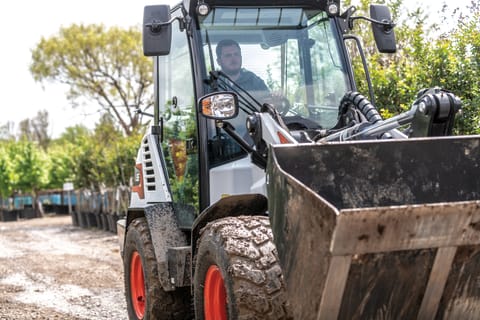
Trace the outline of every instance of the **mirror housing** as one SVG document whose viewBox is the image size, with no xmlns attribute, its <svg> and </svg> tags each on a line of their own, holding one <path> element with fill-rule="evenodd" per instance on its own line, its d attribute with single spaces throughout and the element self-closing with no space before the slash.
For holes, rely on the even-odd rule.
<svg viewBox="0 0 480 320">
<path fill-rule="evenodd" d="M 199 100 L 200 112 L 205 117 L 217 120 L 225 120 L 233 118 L 237 116 L 239 111 L 238 98 L 236 94 L 232 92 L 217 92 L 203 96 Z"/>
<path fill-rule="evenodd" d="M 371 19 L 384 23 L 388 23 L 392 25 L 384 25 L 372 22 L 372 28 L 377 48 L 381 53 L 396 53 L 396 43 L 392 20 L 390 11 L 388 7 L 384 5 L 372 4 L 370 7 L 370 15 Z"/>
<path fill-rule="evenodd" d="M 159 56 L 170 54 L 172 29 L 170 18 L 170 5 L 153 5 L 153 6 L 144 6 L 143 29 L 143 52 L 145 56 Z"/>
</svg>

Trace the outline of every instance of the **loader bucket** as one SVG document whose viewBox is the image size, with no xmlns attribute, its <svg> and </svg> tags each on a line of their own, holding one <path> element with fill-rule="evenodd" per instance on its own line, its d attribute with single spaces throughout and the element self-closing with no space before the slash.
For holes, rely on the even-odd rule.
<svg viewBox="0 0 480 320">
<path fill-rule="evenodd" d="M 271 148 L 267 168 L 267 188 L 271 223 L 287 289 L 288 297 L 295 319 L 478 319 L 480 315 L 480 136 L 415 139 L 333 143 L 318 145 L 275 146 Z"/>
</svg>

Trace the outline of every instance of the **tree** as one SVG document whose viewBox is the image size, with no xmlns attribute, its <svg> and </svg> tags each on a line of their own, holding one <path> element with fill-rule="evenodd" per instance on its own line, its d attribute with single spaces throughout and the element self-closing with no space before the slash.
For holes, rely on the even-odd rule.
<svg viewBox="0 0 480 320">
<path fill-rule="evenodd" d="M 2 125 L 0 125 L 0 141 L 3 140 L 12 140 L 15 138 L 14 133 L 14 123 L 11 121 L 9 121 Z"/>
<path fill-rule="evenodd" d="M 38 193 L 47 183 L 47 172 L 46 167 L 45 154 L 31 141 L 22 140 L 18 142 L 10 145 L 9 158 L 12 164 L 12 189 L 26 193 L 31 193 L 33 196 L 33 207 L 36 209 Z"/>
<path fill-rule="evenodd" d="M 128 185 L 133 174 L 136 153 L 142 136 L 135 134 L 125 136 L 109 115 L 105 114 L 96 125 L 93 132 L 82 126 L 68 127 L 63 135 L 53 142 L 53 146 L 49 150 L 51 171 L 54 170 L 53 166 L 58 165 L 61 170 L 56 172 L 51 172 L 49 176 L 51 185 L 56 180 L 58 185 L 62 180 L 68 180 L 73 182 L 76 188 L 87 188 L 98 191 L 105 187 L 116 187 L 120 185 Z"/>
<path fill-rule="evenodd" d="M 102 159 L 102 155 L 99 149 L 104 147 L 105 145 L 94 140 L 92 136 L 92 132 L 82 126 L 75 126 L 77 127 L 68 128 L 65 134 L 61 136 L 58 142 L 63 146 L 68 145 L 73 146 L 69 150 L 69 155 L 73 164 L 73 182 L 76 188 L 83 188 L 98 189 L 101 182 L 101 175 L 99 178 L 99 163 Z"/>
<path fill-rule="evenodd" d="M 8 155 L 9 143 L 3 142 L 2 144 L 0 141 L 0 198 L 5 198 L 11 195 L 12 191 L 11 177 L 12 173 L 10 164 L 8 160 Z"/>
<path fill-rule="evenodd" d="M 51 139 L 48 133 L 49 122 L 48 117 L 48 111 L 44 110 L 40 110 L 34 118 L 29 119 L 29 118 L 22 120 L 19 124 L 19 138 L 20 140 L 24 139 L 30 141 L 36 141 L 41 148 L 46 151 L 51 140 Z"/>
<path fill-rule="evenodd" d="M 31 120 L 27 118 L 19 122 L 18 136 L 20 140 L 26 140 L 30 141 L 33 140 L 33 135 L 31 125 Z"/>
<path fill-rule="evenodd" d="M 49 125 L 49 121 L 48 117 L 49 117 L 48 111 L 44 110 L 37 111 L 37 115 L 31 121 L 34 137 L 34 141 L 37 141 L 40 147 L 44 150 L 46 150 L 51 140 L 48 131 Z"/>
<path fill-rule="evenodd" d="M 50 147 L 48 152 L 47 167 L 48 183 L 44 186 L 48 189 L 62 189 L 65 182 L 73 182 L 75 179 L 75 170 L 74 172 L 75 165 L 74 161 L 72 157 L 74 146 L 71 144 L 65 144 L 63 145 L 57 145 Z"/>
<path fill-rule="evenodd" d="M 111 115 L 118 123 L 126 135 L 136 134 L 141 127 L 141 115 L 131 107 L 137 107 L 145 110 L 153 105 L 151 90 L 153 80 L 151 60 L 143 56 L 141 42 L 141 32 L 136 28 L 123 29 L 116 27 L 107 29 L 102 25 L 78 25 L 74 24 L 69 27 L 61 28 L 59 34 L 48 39 L 42 38 L 40 42 L 32 52 L 32 62 L 30 66 L 30 70 L 35 80 L 40 82 L 47 81 L 59 82 L 69 86 L 67 98 L 75 105 L 86 100 L 91 100 L 97 102 L 101 110 Z"/>
<path fill-rule="evenodd" d="M 375 94 L 375 103 L 385 118 L 409 108 L 414 101 L 419 90 L 426 88 L 438 86 L 451 91 L 462 99 L 463 105 L 463 116 L 457 118 L 456 133 L 463 134 L 480 133 L 479 115 L 479 85 L 477 80 L 479 76 L 480 18 L 478 5 L 472 4 L 469 15 L 462 15 L 457 26 L 445 34 L 440 33 L 439 26 L 432 22 L 428 23 L 425 15 L 420 7 L 409 10 L 403 6 L 403 0 L 380 1 L 386 3 L 392 10 L 393 19 L 396 23 L 395 31 L 397 40 L 397 53 L 391 55 L 381 54 L 376 51 L 370 28 L 363 28 L 357 24 L 352 33 L 359 34 L 363 41 Z M 368 90 L 363 75 L 363 67 L 358 59 L 358 54 L 349 52 L 353 58 L 354 71 L 359 91 L 365 94 Z M 450 9 L 445 5 L 443 9 L 443 19 L 453 19 L 457 12 Z M 362 0 L 357 15 L 367 15 L 368 0 Z M 408 12 L 400 17 L 399 12 Z"/>
<path fill-rule="evenodd" d="M 66 145 L 70 144 L 77 145 L 81 144 L 82 142 L 90 133 L 89 129 L 85 126 L 80 124 L 71 127 L 67 127 L 65 130 L 55 142 L 57 144 L 62 145 Z"/>
<path fill-rule="evenodd" d="M 133 175 L 136 153 L 141 139 L 140 135 L 125 136 L 118 130 L 110 117 L 104 115 L 96 126 L 94 132 L 92 139 L 97 142 L 96 145 L 97 154 L 102 154 L 98 160 L 99 172 L 97 176 L 101 177 L 101 182 L 108 187 L 115 187 L 121 185 L 125 186 L 129 184 L 130 179 Z"/>
</svg>

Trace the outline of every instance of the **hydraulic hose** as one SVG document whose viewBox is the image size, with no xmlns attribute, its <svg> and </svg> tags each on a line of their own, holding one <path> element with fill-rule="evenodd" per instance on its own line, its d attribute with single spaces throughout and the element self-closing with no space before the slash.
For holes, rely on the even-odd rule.
<svg viewBox="0 0 480 320">
<path fill-rule="evenodd" d="M 359 93 L 354 91 L 350 91 L 345 94 L 340 103 L 340 113 L 345 112 L 349 107 L 353 105 L 357 109 L 364 115 L 368 122 L 375 123 L 382 120 L 382 118 L 378 111 L 372 103 L 364 96 Z"/>
</svg>

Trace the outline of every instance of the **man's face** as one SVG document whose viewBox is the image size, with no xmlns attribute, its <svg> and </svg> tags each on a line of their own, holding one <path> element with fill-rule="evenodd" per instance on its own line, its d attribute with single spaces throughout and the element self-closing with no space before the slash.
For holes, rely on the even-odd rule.
<svg viewBox="0 0 480 320">
<path fill-rule="evenodd" d="M 221 67 L 223 72 L 224 72 L 228 75 L 236 75 L 240 71 L 242 64 L 242 59 L 240 50 L 237 46 L 233 45 L 231 46 L 227 46 L 222 48 L 222 52 L 220 56 L 217 61 Z"/>
</svg>

